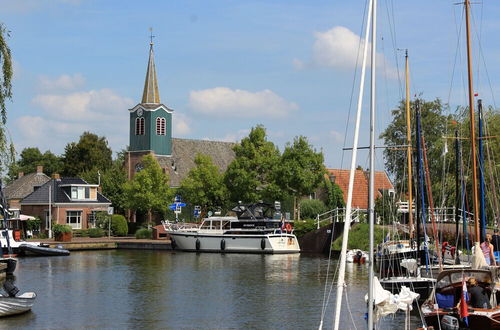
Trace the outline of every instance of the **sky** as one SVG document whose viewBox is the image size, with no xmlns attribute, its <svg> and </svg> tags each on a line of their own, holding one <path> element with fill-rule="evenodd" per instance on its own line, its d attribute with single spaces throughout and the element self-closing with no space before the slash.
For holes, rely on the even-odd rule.
<svg viewBox="0 0 500 330">
<path fill-rule="evenodd" d="M 18 153 L 28 146 L 61 155 L 68 143 L 77 141 L 83 132 L 88 131 L 106 137 L 114 153 L 126 148 L 129 142 L 129 109 L 141 101 L 149 50 L 150 28 L 153 29 L 155 59 L 161 102 L 173 110 L 173 136 L 178 138 L 238 141 L 248 135 L 252 127 L 263 124 L 269 137 L 281 150 L 297 136 L 304 135 L 315 149 L 324 153 L 326 166 L 332 168 L 349 168 L 351 154 L 341 149 L 352 146 L 353 119 L 359 87 L 360 62 L 357 58 L 364 32 L 365 1 L 281 0 L 184 0 L 180 1 L 68 0 L 0 0 L 0 20 L 10 32 L 9 44 L 14 60 L 13 100 L 8 102 L 8 130 Z M 430 1 L 379 0 L 377 34 L 376 135 L 391 121 L 391 112 L 401 100 L 404 90 L 404 49 L 409 49 L 411 93 L 429 100 L 439 97 L 453 108 L 467 103 L 463 7 L 452 0 Z M 500 1 L 486 0 L 472 5 L 472 20 L 475 88 L 485 104 L 494 106 L 499 93 L 500 23 Z M 367 146 L 369 142 L 369 75 L 367 75 L 359 146 Z M 356 163 L 368 167 L 368 152 L 362 151 Z M 383 170 L 382 152 L 378 148 L 376 166 Z"/>
</svg>

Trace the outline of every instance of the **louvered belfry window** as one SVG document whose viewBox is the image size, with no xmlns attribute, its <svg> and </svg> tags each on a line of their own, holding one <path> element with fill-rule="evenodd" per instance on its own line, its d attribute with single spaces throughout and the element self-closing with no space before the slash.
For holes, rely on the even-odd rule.
<svg viewBox="0 0 500 330">
<path fill-rule="evenodd" d="M 135 135 L 144 135 L 144 130 L 145 132 L 144 125 L 144 118 L 142 117 L 138 117 L 140 118 L 136 118 L 135 127 Z"/>
<path fill-rule="evenodd" d="M 166 119 L 162 117 L 160 117 L 156 119 L 156 134 L 159 135 L 166 135 Z"/>
</svg>

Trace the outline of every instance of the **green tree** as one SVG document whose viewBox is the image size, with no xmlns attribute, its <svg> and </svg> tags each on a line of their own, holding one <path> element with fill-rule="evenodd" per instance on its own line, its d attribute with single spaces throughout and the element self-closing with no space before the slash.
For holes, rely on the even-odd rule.
<svg viewBox="0 0 500 330">
<path fill-rule="evenodd" d="M 275 169 L 277 168 L 280 158 L 280 153 L 276 146 L 271 142 L 267 140 L 265 128 L 259 125 L 251 130 L 249 136 L 242 139 L 241 143 L 235 146 L 234 149 L 236 156 L 227 169 L 224 178 L 224 182 L 229 192 L 229 200 L 234 203 L 241 201 L 244 203 L 252 203 L 261 200 L 272 201 L 281 199 L 283 194 L 275 182 Z"/>
<path fill-rule="evenodd" d="M 23 172 L 26 174 L 35 172 L 38 165 L 43 166 L 43 172 L 49 176 L 55 173 L 61 173 L 63 168 L 63 162 L 61 158 L 49 151 L 42 154 L 37 147 L 29 147 L 22 150 L 19 160 L 10 164 L 8 174 L 8 179 L 13 180 L 17 178 L 19 172 Z"/>
<path fill-rule="evenodd" d="M 382 195 L 375 199 L 375 213 L 379 224 L 392 224 L 396 219 L 397 211 L 397 207 L 394 195 L 389 193 L 387 190 L 382 191 Z"/>
<path fill-rule="evenodd" d="M 125 197 L 123 191 L 124 182 L 127 182 L 127 174 L 123 165 L 124 163 L 124 152 L 119 152 L 117 159 L 113 160 L 111 167 L 107 168 L 103 170 L 99 170 L 95 167 L 90 170 L 86 171 L 81 174 L 81 177 L 89 183 L 96 184 L 100 182 L 102 189 L 102 194 L 111 200 L 115 213 L 124 214 L 126 208 L 125 205 Z"/>
<path fill-rule="evenodd" d="M 329 179 L 325 177 L 323 184 L 323 188 L 325 189 L 326 193 L 325 203 L 326 207 L 330 210 L 337 208 L 341 208 L 345 207 L 344 197 L 343 196 L 343 192 L 338 184 L 332 183 Z"/>
<path fill-rule="evenodd" d="M 317 215 L 323 213 L 327 211 L 327 207 L 325 205 L 321 200 L 315 199 L 305 199 L 300 201 L 300 205 L 301 215 L 303 219 L 316 219 Z"/>
<path fill-rule="evenodd" d="M 13 72 L 11 52 L 7 42 L 7 38 L 10 37 L 10 33 L 2 22 L 0 25 L 0 63 L 2 67 L 2 75 L 0 78 L 0 112 L 1 116 L 0 131 L 0 170 L 6 169 L 10 163 L 14 161 L 15 155 L 15 149 L 13 143 L 8 141 L 6 126 L 7 118 L 7 114 L 6 101 L 12 99 L 12 80 Z"/>
<path fill-rule="evenodd" d="M 135 174 L 134 178 L 123 185 L 124 201 L 124 206 L 130 209 L 147 212 L 148 216 L 148 225 L 152 224 L 152 211 L 158 211 L 165 215 L 173 195 L 169 185 L 169 179 L 168 175 L 164 173 L 154 156 L 147 155 L 142 158 L 143 169 Z"/>
<path fill-rule="evenodd" d="M 201 154 L 197 154 L 195 158 L 196 167 L 192 168 L 188 174 L 182 182 L 178 192 L 184 199 L 193 205 L 199 205 L 203 214 L 209 210 L 224 206 L 226 202 L 227 191 L 223 181 L 223 176 L 220 172 L 218 167 L 214 165 L 210 156 Z"/>
<path fill-rule="evenodd" d="M 311 194 L 320 186 L 326 172 L 324 165 L 324 158 L 322 152 L 316 152 L 309 144 L 305 137 L 300 136 L 295 138 L 293 144 L 288 143 L 282 154 L 277 173 L 276 179 L 280 188 L 297 199 Z M 297 218 L 300 220 L 300 203 L 299 205 Z"/>
<path fill-rule="evenodd" d="M 65 152 L 63 157 L 64 161 L 64 176 L 80 176 L 81 174 L 94 168 L 101 170 L 111 167 L 112 161 L 112 151 L 109 147 L 105 137 L 99 137 L 95 134 L 89 132 L 85 132 L 81 135 L 78 143 L 72 142 L 66 145 Z"/>
</svg>

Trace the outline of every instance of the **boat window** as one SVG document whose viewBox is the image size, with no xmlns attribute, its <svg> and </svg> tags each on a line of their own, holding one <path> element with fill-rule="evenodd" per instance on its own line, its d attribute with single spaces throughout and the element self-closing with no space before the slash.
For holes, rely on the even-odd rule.
<svg viewBox="0 0 500 330">
<path fill-rule="evenodd" d="M 439 281 L 436 285 L 437 288 L 442 288 L 447 286 L 451 284 L 449 276 L 446 276 L 439 280 Z"/>
<path fill-rule="evenodd" d="M 219 229 L 220 227 L 220 221 L 212 221 L 212 229 Z"/>
<path fill-rule="evenodd" d="M 222 224 L 222 228 L 225 229 L 230 229 L 230 221 L 223 221 Z"/>
<path fill-rule="evenodd" d="M 210 229 L 210 221 L 204 221 L 202 224 L 201 229 Z"/>
<path fill-rule="evenodd" d="M 451 276 L 451 281 L 454 282 L 460 282 L 464 277 L 467 281 L 470 277 L 474 277 L 478 282 L 482 282 L 491 283 L 491 278 L 489 274 L 487 273 L 479 272 L 475 272 L 465 271 L 467 272 L 452 273 Z"/>
</svg>

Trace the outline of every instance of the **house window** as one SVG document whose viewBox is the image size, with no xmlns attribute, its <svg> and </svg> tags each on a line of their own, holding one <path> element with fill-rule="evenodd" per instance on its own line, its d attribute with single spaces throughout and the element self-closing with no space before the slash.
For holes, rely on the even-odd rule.
<svg viewBox="0 0 500 330">
<path fill-rule="evenodd" d="M 162 117 L 160 117 L 156 119 L 156 134 L 159 135 L 166 135 L 166 119 Z"/>
<path fill-rule="evenodd" d="M 66 214 L 66 220 L 67 224 L 71 226 L 74 229 L 81 229 L 81 221 L 82 211 L 67 211 Z"/>
<path fill-rule="evenodd" d="M 86 187 L 71 187 L 71 198 L 75 200 L 81 200 L 85 199 L 86 193 Z"/>
<path fill-rule="evenodd" d="M 135 128 L 135 135 L 144 135 L 144 118 L 142 117 L 138 117 L 137 119 L 136 117 Z"/>
</svg>

